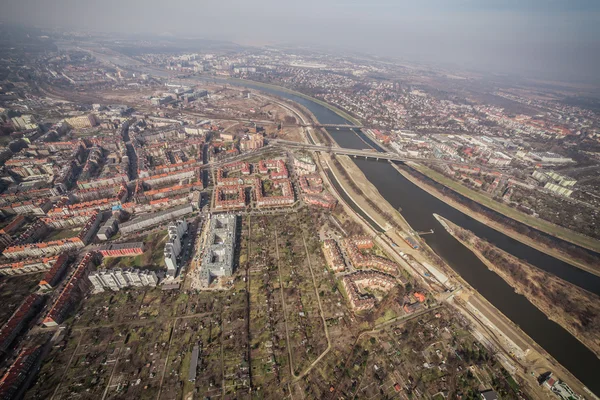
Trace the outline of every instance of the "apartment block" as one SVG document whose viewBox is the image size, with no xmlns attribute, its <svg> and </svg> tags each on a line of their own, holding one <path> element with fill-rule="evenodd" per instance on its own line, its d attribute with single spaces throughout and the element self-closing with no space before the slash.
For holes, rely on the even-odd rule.
<svg viewBox="0 0 600 400">
<path fill-rule="evenodd" d="M 202 259 L 201 270 L 200 272 L 203 285 L 209 285 L 213 278 L 219 276 L 232 276 L 234 265 L 234 255 L 236 243 L 237 216 L 233 215 L 212 215 L 209 227 L 209 235 Z"/>
<path fill-rule="evenodd" d="M 91 272 L 88 277 L 89 280 L 93 286 L 95 292 L 103 292 L 106 288 L 115 291 L 129 287 L 152 287 L 158 285 L 158 279 L 154 271 L 134 269 L 132 268 L 123 270 L 118 268 L 116 269 L 102 270 Z"/>
</svg>

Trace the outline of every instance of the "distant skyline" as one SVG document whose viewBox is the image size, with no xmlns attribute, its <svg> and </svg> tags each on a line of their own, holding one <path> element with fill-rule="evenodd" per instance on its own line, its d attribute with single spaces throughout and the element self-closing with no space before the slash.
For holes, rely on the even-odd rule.
<svg viewBox="0 0 600 400">
<path fill-rule="evenodd" d="M 416 1 L 390 0 L 309 0 L 294 2 L 279 0 L 230 0 L 212 1 L 172 0 L 168 1 L 144 0 L 0 0 L 2 4 L 1 20 L 6 23 L 20 23 L 45 27 L 124 33 L 167 34 L 227 40 L 246 45 L 293 43 L 301 45 L 319 45 L 400 58 L 409 61 L 453 64 L 460 67 L 552 79 L 600 83 L 600 0 L 429 0 Z"/>
</svg>

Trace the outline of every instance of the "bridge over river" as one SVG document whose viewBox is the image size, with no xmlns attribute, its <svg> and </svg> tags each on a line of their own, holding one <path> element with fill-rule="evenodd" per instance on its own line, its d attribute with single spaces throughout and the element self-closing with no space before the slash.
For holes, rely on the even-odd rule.
<svg viewBox="0 0 600 400">
<path fill-rule="evenodd" d="M 402 156 L 398 154 L 390 152 L 379 152 L 373 149 L 365 149 L 363 150 L 324 145 L 318 145 L 274 139 L 270 141 L 271 145 L 280 146 L 288 148 L 301 149 L 324 152 L 351 156 L 355 158 L 359 157 L 367 159 L 384 160 L 403 162 L 424 162 L 442 164 L 454 164 L 467 165 L 483 169 L 481 165 L 477 164 L 454 160 L 431 158 Z"/>
</svg>

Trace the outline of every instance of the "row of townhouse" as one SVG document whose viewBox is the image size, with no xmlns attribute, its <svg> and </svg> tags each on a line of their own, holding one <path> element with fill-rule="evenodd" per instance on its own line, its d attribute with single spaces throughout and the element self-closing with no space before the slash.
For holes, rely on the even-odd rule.
<svg viewBox="0 0 600 400">
<path fill-rule="evenodd" d="M 132 242 L 128 243 L 109 244 L 98 249 L 100 254 L 104 257 L 118 257 L 135 256 L 143 254 L 144 250 L 144 242 Z"/>
<path fill-rule="evenodd" d="M 42 278 L 39 283 L 39 289 L 50 290 L 58 284 L 62 278 L 69 264 L 70 258 L 67 253 L 64 253 L 52 259 L 56 260 L 51 264 L 51 268 L 46 272 Z"/>
<path fill-rule="evenodd" d="M 95 211 L 80 231 L 77 237 L 82 240 L 83 243 L 87 245 L 91 242 L 102 220 L 102 214 L 97 211 Z"/>
<path fill-rule="evenodd" d="M 385 258 L 378 256 L 369 254 L 365 254 L 360 250 L 369 249 L 374 246 L 372 239 L 365 237 L 355 237 L 351 238 L 348 238 L 343 241 L 345 249 L 352 264 L 357 268 L 372 268 L 385 273 L 397 273 L 397 268 L 395 263 Z"/>
<path fill-rule="evenodd" d="M 295 197 L 293 188 L 289 179 L 282 179 L 274 182 L 272 187 L 281 189 L 282 195 L 278 196 L 264 196 L 262 181 L 254 187 L 257 208 L 267 207 L 290 206 L 295 203 Z"/>
<path fill-rule="evenodd" d="M 165 165 L 155 167 L 153 171 L 155 175 L 166 174 L 173 172 L 191 168 L 196 168 L 202 165 L 201 161 L 191 158 L 186 161 Z"/>
<path fill-rule="evenodd" d="M 46 225 L 51 227 L 55 229 L 62 229 L 85 225 L 93 215 L 94 215 L 98 212 L 94 209 L 89 209 L 84 212 L 81 212 L 76 215 L 67 216 L 62 214 L 55 214 L 41 218 L 41 219 Z"/>
<path fill-rule="evenodd" d="M 193 209 L 192 205 L 189 203 L 173 207 L 160 211 L 140 216 L 130 221 L 120 224 L 119 229 L 123 234 L 127 234 L 145 229 L 192 213 Z"/>
<path fill-rule="evenodd" d="M 199 191 L 203 189 L 202 181 L 199 179 L 191 183 L 180 185 L 176 185 L 164 188 L 152 190 L 144 191 L 138 189 L 135 196 L 135 201 L 138 203 L 147 203 L 151 201 L 160 199 L 189 193 L 193 191 Z"/>
<path fill-rule="evenodd" d="M 303 194 L 302 199 L 306 204 L 320 207 L 332 210 L 336 207 L 337 203 L 337 199 L 328 193 L 322 194 L 315 194 L 317 195 L 309 194 Z"/>
<path fill-rule="evenodd" d="M 305 193 L 310 194 L 320 194 L 323 190 L 323 180 L 319 175 L 315 174 L 311 174 L 309 175 L 302 175 L 298 178 L 301 190 Z"/>
<path fill-rule="evenodd" d="M 28 259 L 21 261 L 4 264 L 0 264 L 0 275 L 5 276 L 20 275 L 29 273 L 40 272 L 50 270 L 60 257 L 61 256 L 55 256 L 53 257 L 48 257 L 40 258 Z"/>
<path fill-rule="evenodd" d="M 173 182 L 180 181 L 184 179 L 191 179 L 198 176 L 200 171 L 198 167 L 192 167 L 179 170 L 172 172 L 159 174 L 150 176 L 142 179 L 143 183 L 150 187 L 167 184 Z"/>
<path fill-rule="evenodd" d="M 271 172 L 269 176 L 271 180 L 285 179 L 289 178 L 288 170 L 283 160 L 260 160 L 258 166 L 259 173 L 264 175 L 270 173 L 268 172 L 274 170 L 274 172 Z"/>
<path fill-rule="evenodd" d="M 251 167 L 249 163 L 244 161 L 238 161 L 236 162 L 231 163 L 221 166 L 221 170 L 225 172 L 232 172 L 239 171 L 244 175 L 249 175 L 251 172 Z"/>
<path fill-rule="evenodd" d="M 73 273 L 51 305 L 43 320 L 43 325 L 47 327 L 56 326 L 62 322 L 64 317 L 69 310 L 71 306 L 85 291 L 88 287 L 89 281 L 85 279 L 91 266 L 96 264 L 98 257 L 98 253 L 94 252 L 87 252 L 84 256 L 80 263 L 78 264 Z"/>
<path fill-rule="evenodd" d="M 185 193 L 170 197 L 161 198 L 153 200 L 146 204 L 132 202 L 123 204 L 121 208 L 132 214 L 151 213 L 182 205 L 190 204 L 195 193 L 199 193 L 198 191 Z"/>
<path fill-rule="evenodd" d="M 39 311 L 39 307 L 42 302 L 42 297 L 36 294 L 30 294 L 25 299 L 10 317 L 8 321 L 0 328 L 0 351 L 4 353 L 8 350 L 16 338 L 23 330 L 23 329 Z"/>
<path fill-rule="evenodd" d="M 52 217 L 57 215 L 66 216 L 77 216 L 83 214 L 89 214 L 90 211 L 99 211 L 108 210 L 121 205 L 121 201 L 116 198 L 104 198 L 85 202 L 72 204 L 68 204 L 64 201 L 57 204 L 53 209 L 48 212 L 48 217 Z"/>
<path fill-rule="evenodd" d="M 78 181 L 76 186 L 80 189 L 98 188 L 111 185 L 120 184 L 128 181 L 128 176 L 124 173 L 116 173 L 116 174 L 98 179 L 91 180 L 87 181 Z"/>
<path fill-rule="evenodd" d="M 64 239 L 46 242 L 28 244 L 17 246 L 11 246 L 4 250 L 2 254 L 9 259 L 17 259 L 29 257 L 36 257 L 52 256 L 66 251 L 79 249 L 85 246 L 84 242 L 78 237 Z"/>
<path fill-rule="evenodd" d="M 47 233 L 48 229 L 47 225 L 41 220 L 37 220 L 29 226 L 29 227 L 13 240 L 11 244 L 14 246 L 29 243 L 35 242 L 36 241 Z"/>
<path fill-rule="evenodd" d="M 215 190 L 214 201 L 214 209 L 219 211 L 224 210 L 235 210 L 244 209 L 246 206 L 246 197 L 244 185 L 236 185 L 234 186 L 217 186 Z"/>
<path fill-rule="evenodd" d="M 81 203 L 108 198 L 117 199 L 122 202 L 127 198 L 127 187 L 124 182 L 100 187 L 76 190 L 69 194 L 70 201 Z"/>
<path fill-rule="evenodd" d="M 52 203 L 49 199 L 45 198 L 39 198 L 41 199 L 36 199 L 19 202 L 12 203 L 1 208 L 2 212 L 9 214 L 18 214 L 25 215 L 29 214 L 38 215 L 45 215 L 52 207 Z"/>
<path fill-rule="evenodd" d="M 216 173 L 216 178 L 217 186 L 232 186 L 242 184 L 248 178 L 226 177 L 227 173 L 241 171 L 242 176 L 246 176 L 250 175 L 251 171 L 251 167 L 249 163 L 241 161 L 233 163 L 227 164 L 218 169 Z"/>
<path fill-rule="evenodd" d="M 19 354 L 15 360 L 9 367 L 0 379 L 0 398 L 5 399 L 12 399 L 21 398 L 27 388 L 27 384 L 30 374 L 35 371 L 35 367 L 42 352 L 42 346 L 37 347 L 24 348 Z"/>
</svg>

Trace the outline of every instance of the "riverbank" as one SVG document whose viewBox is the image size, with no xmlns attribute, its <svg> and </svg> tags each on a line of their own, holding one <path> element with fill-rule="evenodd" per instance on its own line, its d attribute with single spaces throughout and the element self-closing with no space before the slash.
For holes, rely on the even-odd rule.
<svg viewBox="0 0 600 400">
<path fill-rule="evenodd" d="M 316 98 L 312 97 L 300 92 L 284 87 L 252 80 L 243 79 L 235 78 L 226 78 L 225 80 L 236 82 L 242 85 L 245 83 L 250 83 L 257 86 L 274 90 L 281 91 L 298 96 L 316 103 L 324 107 L 325 107 L 339 116 L 349 121 L 353 124 L 359 126 L 363 124 L 355 118 L 344 111 L 326 102 Z"/>
<path fill-rule="evenodd" d="M 600 332 L 597 328 L 600 324 L 600 301 L 599 297 L 523 261 L 507 253 L 437 214 L 436 217 L 450 234 L 471 251 L 489 268 L 503 278 L 518 293 L 523 295 L 549 318 L 559 324 L 584 344 L 598 356 L 600 356 Z"/>
<path fill-rule="evenodd" d="M 453 268 L 457 270 L 456 279 L 463 284 L 471 283 L 485 294 L 480 293 L 470 286 L 465 286 L 460 294 L 469 292 L 471 296 L 461 311 L 463 315 L 470 315 L 474 312 L 477 318 L 473 321 L 476 330 L 494 342 L 499 339 L 503 344 L 507 325 L 526 340 L 530 349 L 536 349 L 527 353 L 527 362 L 524 366 L 512 356 L 510 346 L 500 348 L 500 352 L 508 359 L 514 359 L 522 378 L 531 383 L 531 387 L 538 387 L 532 372 L 540 373 L 552 370 L 579 393 L 589 393 L 575 377 L 553 358 L 554 355 L 571 368 L 594 389 L 598 389 L 595 383 L 594 367 L 598 362 L 598 358 L 563 328 L 547 319 L 539 310 L 523 297 L 516 295 L 500 277 L 486 268 L 476 256 L 454 240 L 446 231 L 442 230 L 439 234 L 432 235 L 436 250 L 446 257 L 454 258 Z M 395 247 L 385 234 L 378 233 L 364 220 L 354 208 L 360 211 L 351 198 L 345 203 L 338 194 L 337 198 L 347 211 L 351 211 L 352 217 L 369 231 L 386 252 L 395 255 L 403 249 Z M 420 219 L 435 222 L 432 214 L 422 213 L 422 207 L 432 207 L 428 199 L 421 199 L 423 206 L 415 208 L 404 201 L 400 205 L 410 214 L 402 215 L 421 229 L 429 229 L 430 225 L 419 224 Z M 390 196 L 396 195 L 394 191 L 379 185 L 391 185 L 391 182 L 384 183 L 384 179 L 375 179 L 369 173 L 368 169 L 357 166 L 390 203 L 397 204 Z M 314 107 L 309 104 L 305 104 L 312 112 L 319 111 L 319 121 L 323 123 L 337 123 L 339 116 L 315 103 Z M 392 176 L 390 165 L 386 163 L 371 163 L 379 177 Z M 411 194 L 416 200 L 421 192 L 448 208 L 450 207 L 425 191 L 420 191 Z M 320 168 L 327 188 L 332 189 L 325 172 Z M 531 337 L 536 337 L 543 345 L 538 345 Z M 474 297 L 482 301 L 470 302 Z M 282 91 L 280 95 L 285 98 L 287 94 Z M 404 267 L 402 258 L 397 260 Z M 478 313 L 482 306 L 486 310 Z M 489 329 L 497 323 L 497 328 Z M 406 186 L 405 191 L 413 189 Z M 318 160 L 321 155 L 315 154 Z M 294 103 L 296 99 L 288 99 Z M 553 356 L 548 355 L 549 350 Z"/>
<path fill-rule="evenodd" d="M 529 237 L 514 230 L 505 225 L 491 219 L 480 213 L 474 211 L 468 207 L 443 193 L 434 187 L 425 183 L 411 174 L 394 164 L 392 164 L 399 173 L 418 187 L 447 204 L 463 213 L 505 235 L 537 250 L 547 254 L 571 265 L 598 276 L 600 276 L 600 266 L 596 265 L 591 265 L 580 260 L 574 258 L 570 255 L 556 249 L 543 245 Z M 412 164 L 408 167 L 414 167 Z"/>
<path fill-rule="evenodd" d="M 583 384 L 516 325 L 449 267 L 445 265 L 442 269 L 450 278 L 459 282 L 457 291 L 451 294 L 441 293 L 435 297 L 440 301 L 446 301 L 459 313 L 472 322 L 474 335 L 482 343 L 496 350 L 499 361 L 513 374 L 520 377 L 522 383 L 536 399 L 544 399 L 546 395 L 543 391 L 539 391 L 536 376 L 547 371 L 552 371 L 564 380 L 579 393 L 589 393 Z M 389 231 L 384 235 L 379 234 L 364 220 L 333 189 L 325 174 L 323 174 L 325 181 L 344 209 L 345 213 L 350 216 L 368 232 L 375 237 L 377 242 L 390 258 L 398 262 L 401 267 L 429 288 L 435 290 L 419 271 L 414 270 L 397 252 L 403 252 L 411 255 L 420 262 L 431 262 L 426 253 L 433 252 L 425 242 L 420 241 L 426 246 L 419 250 L 412 249 L 402 241 L 399 247 L 395 247 L 387 240 Z M 348 165 L 354 184 L 360 188 L 363 194 L 359 196 L 345 180 L 334 175 L 338 183 L 353 202 L 379 224 L 386 221 L 368 205 L 362 196 L 369 196 L 382 210 L 394 211 L 397 216 L 396 222 L 405 224 L 408 230 L 412 230 L 401 214 L 386 201 L 349 157 L 342 165 Z M 325 154 L 317 157 L 325 162 Z"/>
<path fill-rule="evenodd" d="M 447 187 L 460 194 L 507 217 L 562 240 L 596 252 L 600 252 L 600 241 L 579 233 L 554 224 L 548 221 L 525 214 L 506 205 L 498 202 L 482 194 L 472 190 L 449 178 L 429 168 L 420 164 L 410 163 L 410 167 L 436 182 Z M 600 273 L 600 266 L 597 272 Z"/>
</svg>

